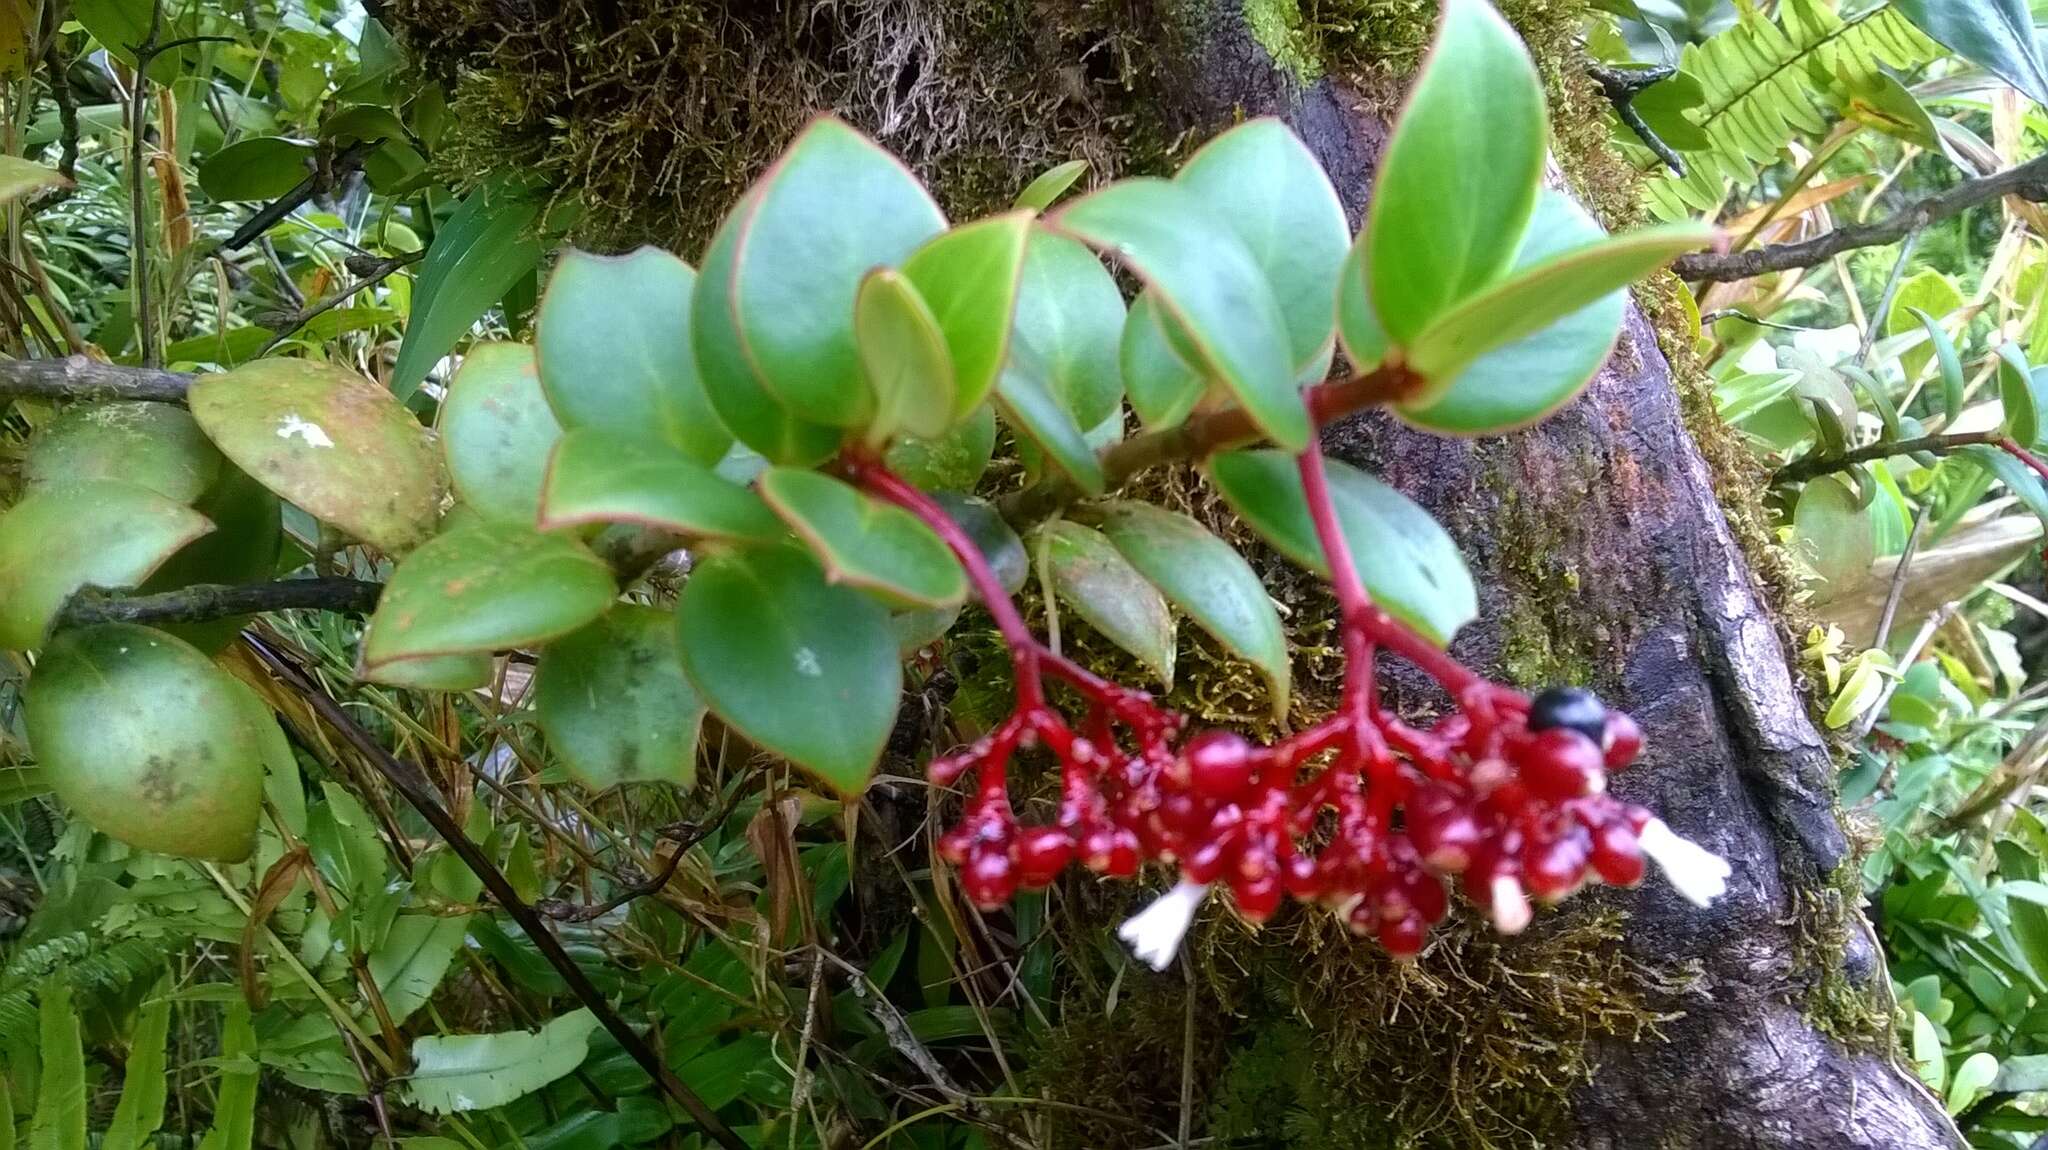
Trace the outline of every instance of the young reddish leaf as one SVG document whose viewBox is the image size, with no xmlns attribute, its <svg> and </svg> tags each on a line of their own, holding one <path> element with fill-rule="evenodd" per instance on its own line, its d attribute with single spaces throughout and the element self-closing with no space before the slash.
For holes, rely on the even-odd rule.
<svg viewBox="0 0 2048 1150">
<path fill-rule="evenodd" d="M 828 458 L 839 449 L 840 430 L 794 416 L 761 382 L 754 362 L 740 335 L 734 274 L 743 222 L 752 214 L 759 190 L 742 199 L 723 222 L 704 258 L 696 288 L 691 298 L 691 340 L 700 381 L 719 420 L 739 441 L 772 462 L 808 467 Z M 847 302 L 848 352 L 851 357 L 851 293 Z"/>
<path fill-rule="evenodd" d="M 362 664 L 370 672 L 396 661 L 435 656 L 480 654 L 545 642 L 574 631 L 604 613 L 618 593 L 613 577 L 602 561 L 572 538 L 499 524 L 482 523 L 445 532 L 406 558 L 391 574 L 362 644 Z"/>
<path fill-rule="evenodd" d="M 519 343 L 488 342 L 471 348 L 451 383 L 440 408 L 440 434 L 450 479 L 458 498 L 487 519 L 525 525 L 535 522 L 549 455 L 562 432 L 541 388 L 533 348 Z"/>
<path fill-rule="evenodd" d="M 783 526 L 753 492 L 694 462 L 672 447 L 619 439 L 598 430 L 572 430 L 561 437 L 548 463 L 537 524 L 544 532 L 593 523 L 628 523 L 694 537 L 773 543 L 785 538 Z"/>
<path fill-rule="evenodd" d="M 733 438 L 713 410 L 699 377 L 692 349 L 692 304 L 698 276 L 682 259 L 645 246 L 621 257 L 604 257 L 572 249 L 564 253 L 551 276 L 538 313 L 537 345 L 540 382 L 556 417 L 564 427 L 601 429 L 620 437 L 664 442 L 704 465 L 719 461 Z"/>
<path fill-rule="evenodd" d="M 684 675 L 678 652 L 674 617 L 669 612 L 632 604 L 620 604 L 594 623 L 549 645 L 541 656 L 534 694 L 536 717 L 551 746 L 581 782 L 598 789 L 634 782 L 665 782 L 686 789 L 694 783 L 698 732 L 706 707 Z"/>
<path fill-rule="evenodd" d="M 1172 688 L 1175 658 L 1176 626 L 1163 595 L 1117 549 L 1103 533 L 1069 520 L 1056 520 L 1041 528 L 1033 544 L 1045 547 L 1055 595 L 1099 633 L 1134 656 L 1157 676 L 1165 690 Z"/>
<path fill-rule="evenodd" d="M 938 322 L 910 279 L 891 269 L 877 268 L 862 279 L 855 303 L 855 331 L 865 381 L 875 395 L 875 412 L 863 435 L 871 448 L 887 444 L 899 430 L 922 436 L 940 435 L 952 422 L 957 388 L 954 365 Z"/>
<path fill-rule="evenodd" d="M 1276 719 L 1285 716 L 1290 696 L 1290 665 L 1286 637 L 1277 609 L 1250 565 L 1235 549 L 1188 516 L 1140 502 L 1118 501 L 1104 505 L 1100 529 L 1132 566 L 1230 651 L 1257 666 L 1268 682 Z"/>
<path fill-rule="evenodd" d="M 862 382 L 853 329 L 854 303 L 860 280 L 872 267 L 896 267 L 922 243 L 945 229 L 945 220 L 927 192 L 899 161 L 843 121 L 827 116 L 814 119 L 775 163 L 724 228 L 738 231 L 729 288 L 739 340 L 760 384 L 798 417 L 839 428 L 865 425 L 873 408 L 873 396 Z"/>
<path fill-rule="evenodd" d="M 909 256 L 901 273 L 911 281 L 936 320 L 955 371 L 955 392 L 950 413 L 952 420 L 964 417 L 982 404 L 993 387 L 1005 359 L 1022 276 L 1027 241 L 1032 231 L 1030 213 L 1019 211 L 966 224 L 935 237 Z M 916 434 L 936 435 L 940 429 Z"/>
<path fill-rule="evenodd" d="M 762 497 L 808 546 L 824 566 L 828 580 L 877 592 L 905 606 L 948 607 L 964 602 L 968 589 L 964 572 L 940 538 L 907 511 L 871 498 L 838 479 L 803 469 L 775 468 L 763 474 L 757 483 Z"/>
<path fill-rule="evenodd" d="M 1300 450 L 1309 436 L 1308 416 L 1295 382 L 1296 371 L 1285 318 L 1262 269 L 1246 246 L 1194 192 L 1164 180 L 1134 177 L 1100 189 L 1059 211 L 1052 225 L 1120 258 L 1157 290 L 1160 307 L 1181 322 L 1207 371 L 1227 386 L 1267 436 L 1291 450 Z"/>
<path fill-rule="evenodd" d="M 1401 112 L 1380 165 L 1365 231 L 1371 237 L 1369 286 L 1379 319 L 1396 345 L 1407 345 L 1447 309 L 1492 281 L 1508 267 L 1521 243 L 1537 196 L 1548 136 L 1540 78 L 1517 35 L 1486 0 L 1444 0 L 1437 37 Z"/>
<path fill-rule="evenodd" d="M 1311 367 L 1331 346 L 1334 327 L 1332 308 L 1339 271 L 1351 239 L 1341 202 L 1317 159 L 1295 133 L 1277 118 L 1260 117 L 1232 128 L 1203 145 L 1177 172 L 1172 181 L 1194 193 L 1238 236 L 1263 272 L 1283 317 L 1297 375 Z"/>
<path fill-rule="evenodd" d="M 902 674 L 888 613 L 880 602 L 852 588 L 830 585 L 814 561 L 794 547 L 714 552 L 703 557 L 683 587 L 676 612 L 683 667 L 713 713 L 747 739 L 811 772 L 843 795 L 855 796 L 865 789 L 893 726 L 901 695 Z"/>
<path fill-rule="evenodd" d="M 1339 461 L 1327 463 L 1329 485 L 1338 518 L 1366 589 L 1381 606 L 1442 646 L 1477 613 L 1476 591 L 1462 557 L 1449 535 L 1422 508 L 1372 476 Z M 1330 574 L 1316 535 L 1294 459 L 1278 450 L 1221 453 L 1210 460 L 1209 477 L 1231 507 L 1285 556 L 1326 579 Z"/>
<path fill-rule="evenodd" d="M 443 487 L 441 460 L 429 433 L 389 391 L 347 369 L 298 359 L 257 360 L 226 373 L 199 376 L 190 387 L 189 402 L 193 417 L 228 458 L 282 498 L 348 534 L 392 555 L 402 553 L 430 537 L 439 514 Z"/>
<path fill-rule="evenodd" d="M 131 624 L 108 624 L 60 634 L 44 651 L 26 688 L 25 721 L 30 746 L 57 794 L 93 827 L 135 847 L 180 856 L 239 862 L 254 847 L 264 779 L 261 745 L 237 683 L 197 649 L 162 632 Z"/>
<path fill-rule="evenodd" d="M 1076 159 L 1059 164 L 1039 174 L 1019 193 L 1012 205 L 1017 208 L 1043 212 L 1073 185 L 1088 170 L 1087 160 Z"/>
<path fill-rule="evenodd" d="M 70 596 L 86 586 L 121 590 L 136 587 L 187 544 L 214 530 L 214 524 L 198 512 L 146 488 L 112 480 L 100 479 L 37 488 L 0 516 L 0 648 L 23 650 L 40 646 L 52 622 Z"/>
</svg>

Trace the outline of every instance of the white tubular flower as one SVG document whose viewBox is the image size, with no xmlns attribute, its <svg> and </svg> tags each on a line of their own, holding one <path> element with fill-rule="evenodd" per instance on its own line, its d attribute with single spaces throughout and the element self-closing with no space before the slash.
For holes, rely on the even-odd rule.
<svg viewBox="0 0 2048 1150">
<path fill-rule="evenodd" d="M 1209 887 L 1183 879 L 1176 886 L 1119 926 L 1118 935 L 1130 948 L 1135 956 L 1156 971 L 1163 971 L 1173 960 L 1197 910 L 1206 897 Z"/>
<path fill-rule="evenodd" d="M 1643 854 L 1655 863 L 1681 895 L 1696 905 L 1704 908 L 1726 892 L 1732 869 L 1728 862 L 1697 844 L 1676 834 L 1661 819 L 1651 819 L 1639 834 L 1639 844 Z"/>
<path fill-rule="evenodd" d="M 1520 880 L 1508 875 L 1497 875 L 1491 883 L 1491 913 L 1497 932 L 1506 935 L 1518 934 L 1532 922 L 1533 911 Z"/>
</svg>

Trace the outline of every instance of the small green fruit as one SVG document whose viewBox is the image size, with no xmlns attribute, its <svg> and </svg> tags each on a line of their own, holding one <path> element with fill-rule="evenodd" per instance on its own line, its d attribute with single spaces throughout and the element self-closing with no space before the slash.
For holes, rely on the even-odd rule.
<svg viewBox="0 0 2048 1150">
<path fill-rule="evenodd" d="M 45 649 L 26 690 L 25 719 L 29 741 L 56 794 L 96 829 L 137 848 L 178 856 L 239 862 L 253 850 L 263 791 L 261 744 L 234 681 L 192 645 L 155 629 L 129 624 L 109 624 L 58 635 Z"/>
</svg>

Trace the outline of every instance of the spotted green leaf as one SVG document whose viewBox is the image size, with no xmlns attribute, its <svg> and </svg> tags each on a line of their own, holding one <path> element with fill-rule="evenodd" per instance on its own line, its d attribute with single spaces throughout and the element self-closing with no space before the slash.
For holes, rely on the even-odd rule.
<svg viewBox="0 0 2048 1150">
<path fill-rule="evenodd" d="M 0 517 L 0 648 L 20 650 L 39 646 L 66 600 L 83 588 L 130 589 L 138 586 L 182 548 L 215 528 L 203 514 L 143 487 L 104 478 L 35 489 Z"/>
<path fill-rule="evenodd" d="M 599 429 L 615 436 L 668 444 L 702 464 L 716 463 L 733 439 L 713 410 L 699 377 L 692 346 L 692 305 L 698 277 L 684 261 L 658 249 L 647 247 L 613 258 L 572 250 L 564 253 L 551 276 L 539 309 L 537 343 L 540 384 L 563 427 Z"/>
<path fill-rule="evenodd" d="M 224 461 L 187 410 L 169 404 L 129 401 L 77 404 L 67 408 L 39 427 L 22 462 L 23 481 L 30 488 L 95 479 L 113 479 L 144 487 L 179 503 L 194 504 L 219 478 Z"/>
<path fill-rule="evenodd" d="M 1332 460 L 1326 464 L 1333 505 L 1358 571 L 1374 600 L 1439 645 L 1445 645 L 1462 625 L 1477 616 L 1477 598 L 1472 579 L 1454 542 L 1426 511 L 1377 479 L 1347 464 Z M 1288 558 L 1327 579 L 1330 572 L 1317 538 L 1294 458 L 1277 450 L 1220 453 L 1209 462 L 1209 478 L 1241 517 Z"/>
<path fill-rule="evenodd" d="M 847 796 L 864 790 L 891 731 L 900 700 L 902 674 L 888 612 L 878 600 L 849 587 L 831 585 L 811 557 L 793 548 L 757 548 L 740 551 L 718 551 L 704 557 L 686 581 L 676 609 L 680 651 L 687 675 L 714 714 L 748 740 L 799 765 Z"/>
<path fill-rule="evenodd" d="M 392 573 L 371 620 L 362 648 L 362 665 L 371 675 L 392 662 L 429 657 L 477 654 L 542 643 L 574 631 L 603 614 L 617 593 L 611 572 L 594 554 L 570 537 L 500 524 L 481 523 L 449 530 L 408 556 Z"/>
<path fill-rule="evenodd" d="M 803 469 L 775 468 L 763 474 L 757 483 L 762 497 L 821 561 L 829 581 L 875 591 L 905 606 L 946 607 L 963 603 L 968 590 L 965 575 L 944 542 L 907 510 L 874 499 L 838 479 Z"/>
<path fill-rule="evenodd" d="M 600 789 L 626 783 L 663 782 L 687 789 L 694 781 L 698 733 L 706 707 L 684 674 L 677 649 L 676 624 L 671 612 L 623 603 L 592 624 L 549 645 L 541 656 L 535 690 L 536 717 L 552 748 L 581 782 Z"/>
<path fill-rule="evenodd" d="M 550 459 L 542 491 L 539 524 L 543 531 L 595 523 L 634 524 L 693 537 L 773 543 L 785 537 L 785 529 L 755 493 L 694 462 L 671 447 L 621 439 L 596 430 L 575 430 L 562 435 Z"/>
<path fill-rule="evenodd" d="M 525 525 L 535 522 L 549 454 L 562 431 L 541 389 L 534 350 L 523 344 L 492 342 L 473 346 L 453 379 L 440 409 L 440 435 L 450 479 L 459 500 L 488 519 Z"/>
<path fill-rule="evenodd" d="M 1033 546 L 1043 547 L 1056 597 L 1103 636 L 1138 659 L 1170 690 L 1174 675 L 1176 627 L 1165 598 L 1102 532 L 1069 520 L 1056 520 L 1040 529 Z"/>
</svg>

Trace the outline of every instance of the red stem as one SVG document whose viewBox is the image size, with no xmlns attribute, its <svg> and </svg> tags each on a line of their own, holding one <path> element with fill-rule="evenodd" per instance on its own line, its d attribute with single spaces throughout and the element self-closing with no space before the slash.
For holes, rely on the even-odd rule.
<svg viewBox="0 0 2048 1150">
<path fill-rule="evenodd" d="M 2048 465 L 2032 452 L 2026 449 L 2010 436 L 2005 436 L 1996 441 L 1999 447 L 2031 469 L 2045 481 L 2048 481 Z"/>
</svg>

